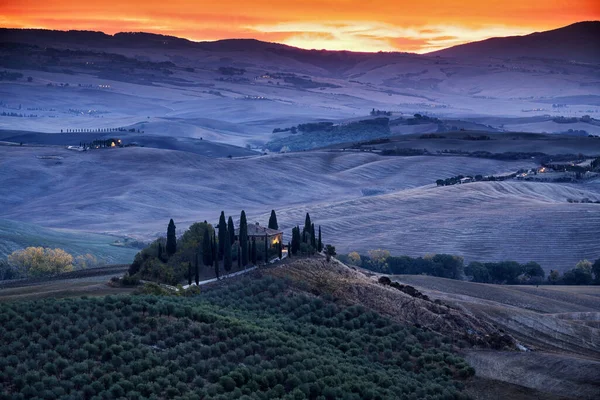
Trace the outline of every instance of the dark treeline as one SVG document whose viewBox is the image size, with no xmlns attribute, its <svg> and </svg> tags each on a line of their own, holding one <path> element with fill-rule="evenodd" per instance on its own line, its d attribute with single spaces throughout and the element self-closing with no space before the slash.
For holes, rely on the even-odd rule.
<svg viewBox="0 0 600 400">
<path fill-rule="evenodd" d="M 382 273 L 400 275 L 427 275 L 460 280 L 464 279 L 481 283 L 506 284 L 552 284 L 581 285 L 600 284 L 600 258 L 595 263 L 585 260 L 580 261 L 576 266 L 562 275 L 557 270 L 551 270 L 547 277 L 541 266 L 533 261 L 522 264 L 515 261 L 487 262 L 472 262 L 465 266 L 464 261 L 462 257 L 446 254 L 437 254 L 423 257 L 391 256 L 389 252 L 382 250 L 369 251 L 369 255 L 360 255 L 355 252 L 338 257 L 344 262 L 362 267 L 369 270 Z"/>
</svg>

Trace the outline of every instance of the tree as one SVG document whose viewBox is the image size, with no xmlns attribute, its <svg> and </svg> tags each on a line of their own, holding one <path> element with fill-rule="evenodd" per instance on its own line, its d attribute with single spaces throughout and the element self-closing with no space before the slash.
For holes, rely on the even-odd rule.
<svg viewBox="0 0 600 400">
<path fill-rule="evenodd" d="M 251 256 L 252 264 L 255 265 L 256 265 L 257 261 L 257 251 L 255 237 L 252 237 L 251 252 Z"/>
<path fill-rule="evenodd" d="M 311 246 L 315 248 L 315 250 L 317 246 L 316 241 L 315 232 L 315 228 L 314 224 L 315 223 L 311 224 L 311 243 L 310 241 Z"/>
<path fill-rule="evenodd" d="M 242 265 L 241 260 L 241 247 L 238 240 L 237 247 L 237 262 L 238 270 L 241 269 Z"/>
<path fill-rule="evenodd" d="M 234 219 L 230 216 L 228 219 L 227 230 L 229 234 L 230 238 L 230 244 L 231 244 L 235 243 L 235 228 L 233 220 Z"/>
<path fill-rule="evenodd" d="M 248 235 L 246 215 L 244 210 L 241 211 L 240 222 L 239 233 L 238 237 L 240 244 L 242 257 L 241 261 L 243 266 L 247 266 L 249 257 L 248 240 Z"/>
<path fill-rule="evenodd" d="M 548 277 L 548 282 L 552 284 L 557 284 L 560 280 L 560 275 L 559 271 L 555 270 L 551 270 Z"/>
<path fill-rule="evenodd" d="M 191 262 L 188 262 L 188 285 L 191 285 L 192 283 L 192 266 Z"/>
<path fill-rule="evenodd" d="M 203 238 L 202 251 L 203 260 L 203 264 L 206 266 L 211 266 L 212 264 L 212 244 L 211 242 L 212 236 L 208 228 L 206 228 Z"/>
<path fill-rule="evenodd" d="M 168 256 L 170 256 L 176 253 L 177 246 L 176 241 L 176 227 L 172 218 L 170 220 L 167 231 L 167 236 L 166 251 Z"/>
<path fill-rule="evenodd" d="M 527 263 L 523 267 L 523 273 L 525 277 L 526 283 L 538 284 L 542 282 L 545 277 L 545 273 L 541 266 L 537 263 L 532 261 Z"/>
<path fill-rule="evenodd" d="M 218 280 L 220 276 L 219 273 L 219 264 L 218 249 L 218 245 L 215 237 L 213 235 L 213 260 L 215 272 L 215 275 L 217 279 Z"/>
<path fill-rule="evenodd" d="M 269 241 L 268 234 L 265 234 L 264 241 L 264 258 L 265 264 L 268 264 L 269 258 L 268 249 L 269 251 Z"/>
<path fill-rule="evenodd" d="M 224 267 L 225 271 L 229 273 L 231 271 L 232 265 L 232 257 L 231 244 L 229 232 L 226 232 L 225 238 L 224 249 Z"/>
<path fill-rule="evenodd" d="M 327 262 L 329 262 L 331 258 L 331 257 L 336 255 L 335 247 L 331 245 L 326 245 L 325 250 L 326 254 L 326 258 Z"/>
<path fill-rule="evenodd" d="M 298 226 L 297 226 L 292 229 L 292 231 L 291 254 L 296 255 L 300 247 L 301 239 L 300 230 Z"/>
<path fill-rule="evenodd" d="M 323 248 L 322 239 L 321 228 L 319 225 L 318 234 L 317 250 L 319 253 L 322 252 Z"/>
<path fill-rule="evenodd" d="M 199 267 L 198 254 L 196 254 L 195 261 L 195 279 L 196 285 L 199 285 Z"/>
<path fill-rule="evenodd" d="M 598 285 L 600 285 L 600 258 L 596 260 L 592 267 L 592 272 L 594 276 L 594 283 Z M 596 159 L 599 160 L 600 160 L 600 159 Z"/>
<path fill-rule="evenodd" d="M 282 248 L 283 246 L 281 242 L 278 242 L 278 256 L 281 261 L 282 258 Z"/>
<path fill-rule="evenodd" d="M 362 263 L 361 257 L 358 252 L 355 251 L 348 254 L 348 259 L 349 263 L 353 265 L 360 266 Z"/>
<path fill-rule="evenodd" d="M 288 242 L 287 248 L 288 250 L 288 258 L 291 258 L 292 254 L 291 249 L 291 242 Z"/>
<path fill-rule="evenodd" d="M 279 229 L 276 215 L 275 210 L 272 210 L 271 213 L 268 225 L 268 228 L 272 229 L 277 230 Z"/>
<path fill-rule="evenodd" d="M 27 275 L 35 276 L 57 274 L 73 270 L 73 258 L 70 254 L 59 248 L 53 249 L 38 247 L 29 247 L 22 250 L 18 250 L 12 253 L 8 257 L 8 263 Z"/>
<path fill-rule="evenodd" d="M 471 262 L 465 269 L 465 275 L 471 277 L 473 282 L 485 283 L 489 283 L 491 280 L 489 272 L 487 267 L 483 263 L 477 262 Z"/>
<path fill-rule="evenodd" d="M 312 225 L 309 213 L 307 212 L 306 214 L 304 227 L 302 233 L 302 242 L 307 242 L 309 239 Z"/>
<path fill-rule="evenodd" d="M 219 232 L 218 233 L 218 256 L 219 260 L 223 259 L 224 254 L 225 244 L 227 232 L 227 224 L 224 212 L 222 210 L 220 217 L 218 227 Z"/>
</svg>

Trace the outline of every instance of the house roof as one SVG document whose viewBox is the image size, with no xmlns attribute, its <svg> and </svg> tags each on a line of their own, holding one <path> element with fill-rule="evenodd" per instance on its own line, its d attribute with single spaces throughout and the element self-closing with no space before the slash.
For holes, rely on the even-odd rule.
<svg viewBox="0 0 600 400">
<path fill-rule="evenodd" d="M 254 224 L 248 224 L 248 236 L 260 236 L 264 238 L 265 234 L 269 236 L 274 236 L 280 234 L 284 232 L 277 230 L 264 227 L 261 226 L 257 223 Z M 235 234 L 239 236 L 239 228 L 238 228 L 236 229 L 235 230 Z"/>
</svg>

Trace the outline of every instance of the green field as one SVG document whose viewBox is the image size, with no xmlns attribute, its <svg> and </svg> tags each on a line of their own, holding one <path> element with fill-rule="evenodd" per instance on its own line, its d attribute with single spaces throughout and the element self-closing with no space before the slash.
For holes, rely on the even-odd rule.
<svg viewBox="0 0 600 400">
<path fill-rule="evenodd" d="M 4 219 L 0 219 L 0 259 L 4 258 L 14 251 L 31 246 L 38 246 L 54 248 L 61 248 L 75 256 L 89 253 L 93 255 L 100 261 L 110 264 L 130 263 L 135 255 L 139 250 L 137 249 L 110 245 L 120 238 L 113 236 L 81 232 L 45 228 L 41 226 Z"/>
</svg>

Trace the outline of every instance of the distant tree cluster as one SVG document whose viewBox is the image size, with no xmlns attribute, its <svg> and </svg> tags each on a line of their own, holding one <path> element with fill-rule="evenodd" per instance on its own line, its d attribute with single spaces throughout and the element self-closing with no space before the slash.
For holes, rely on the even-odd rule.
<svg viewBox="0 0 600 400">
<path fill-rule="evenodd" d="M 361 306 L 345 306 L 330 300 L 289 293 L 285 281 L 269 278 L 244 279 L 191 298 L 164 296 L 160 287 L 155 285 L 156 295 L 114 296 L 4 303 L 0 307 L 0 398 L 21 399 L 175 399 L 183 400 L 254 399 L 346 399 L 350 400 L 373 399 L 462 399 L 462 381 L 475 373 L 462 358 L 453 353 L 450 340 L 433 332 L 397 324 Z"/>
<path fill-rule="evenodd" d="M 176 227 L 172 219 L 168 225 L 166 238 L 159 238 L 137 254 L 129 269 L 129 275 L 149 280 L 175 285 L 184 281 L 198 283 L 201 275 L 205 277 L 212 276 L 220 278 L 222 271 L 229 274 L 235 266 L 239 270 L 249 265 L 256 265 L 260 262 L 265 263 L 276 258 L 283 259 L 283 244 L 279 242 L 271 245 L 268 234 L 263 239 L 248 235 L 248 225 L 245 210 L 240 213 L 239 231 L 237 236 L 233 217 L 221 212 L 216 229 L 206 222 L 193 224 L 181 237 L 177 238 Z M 290 243 L 287 254 L 312 254 L 323 249 L 321 231 L 319 226 L 317 239 L 314 225 L 307 214 L 307 222 L 310 226 L 302 233 L 298 232 L 298 236 L 293 236 L 294 248 Z M 269 229 L 279 230 L 276 212 L 272 209 L 268 224 Z"/>
<path fill-rule="evenodd" d="M 583 285 L 600 284 L 600 258 L 593 263 L 587 260 L 582 260 L 572 269 L 567 271 L 561 276 L 559 272 L 552 269 L 547 278 L 544 269 L 537 263 L 532 261 L 522 264 L 515 261 L 487 262 L 472 262 L 465 266 L 462 257 L 446 254 L 438 254 L 415 258 L 407 256 L 392 256 L 389 251 L 379 249 L 369 251 L 367 256 L 354 252 L 339 257 L 341 261 L 373 271 L 382 273 L 398 275 L 404 274 L 413 275 L 427 275 L 455 279 L 467 279 L 473 282 L 499 284 L 550 284 Z"/>
<path fill-rule="evenodd" d="M 218 70 L 222 75 L 232 76 L 237 75 L 244 75 L 246 71 L 246 70 L 242 68 L 228 67 L 219 67 Z"/>
<path fill-rule="evenodd" d="M 391 116 L 392 114 L 392 112 L 390 111 L 386 111 L 380 110 L 373 108 L 370 113 L 371 116 Z"/>
<path fill-rule="evenodd" d="M 312 223 L 309 213 L 307 212 L 304 225 L 302 229 L 298 226 L 294 227 L 292 230 L 292 240 L 289 246 L 291 255 L 295 255 L 299 254 L 306 255 L 311 255 L 317 252 L 322 252 L 324 247 L 322 241 L 321 226 L 318 227 L 318 238 L 314 223 Z"/>
</svg>

